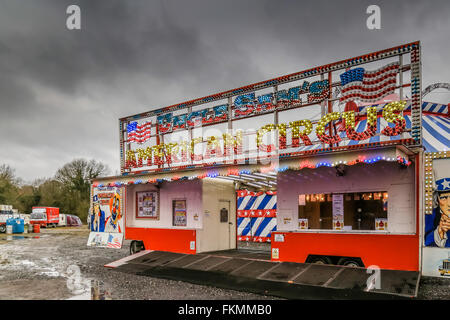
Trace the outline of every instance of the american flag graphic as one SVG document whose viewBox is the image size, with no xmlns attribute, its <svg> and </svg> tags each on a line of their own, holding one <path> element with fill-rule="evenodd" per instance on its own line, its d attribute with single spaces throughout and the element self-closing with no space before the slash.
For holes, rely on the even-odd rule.
<svg viewBox="0 0 450 320">
<path fill-rule="evenodd" d="M 121 248 L 121 246 L 122 246 L 117 237 L 114 237 L 114 236 L 110 234 L 108 238 L 107 247 L 110 248 Z"/>
<path fill-rule="evenodd" d="M 128 142 L 136 142 L 140 144 L 146 141 L 150 138 L 151 134 L 151 122 L 146 122 L 140 125 L 139 126 L 137 122 L 132 122 L 127 125 L 127 136 Z"/>
<path fill-rule="evenodd" d="M 394 93 L 396 86 L 396 77 L 399 70 L 399 62 L 394 62 L 373 71 L 367 71 L 363 68 L 357 68 L 349 70 L 340 75 L 342 88 L 340 102 L 345 103 L 349 101 L 375 102 L 390 94 Z"/>
</svg>

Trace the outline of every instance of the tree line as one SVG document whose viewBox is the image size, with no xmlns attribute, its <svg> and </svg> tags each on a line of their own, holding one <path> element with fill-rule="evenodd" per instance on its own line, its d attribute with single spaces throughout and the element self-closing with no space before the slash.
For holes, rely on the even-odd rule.
<svg viewBox="0 0 450 320">
<path fill-rule="evenodd" d="M 60 167 L 52 178 L 48 178 L 38 179 L 31 183 L 24 183 L 22 179 L 16 176 L 15 171 L 11 166 L 4 164 L 0 166 L 0 204 L 8 204 L 19 210 L 20 213 L 31 213 L 33 206 L 47 206 L 60 208 L 61 213 L 77 215 L 84 222 L 86 221 L 90 204 L 90 183 L 92 179 L 109 174 L 109 168 L 104 164 L 94 160 L 76 159 Z"/>
</svg>

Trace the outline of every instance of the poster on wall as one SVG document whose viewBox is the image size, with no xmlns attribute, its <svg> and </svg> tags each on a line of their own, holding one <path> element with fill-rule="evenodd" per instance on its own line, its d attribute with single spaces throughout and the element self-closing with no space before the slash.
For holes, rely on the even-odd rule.
<svg viewBox="0 0 450 320">
<path fill-rule="evenodd" d="M 388 230 L 387 229 L 388 220 L 384 218 L 376 218 L 375 221 L 375 230 L 382 231 Z"/>
<path fill-rule="evenodd" d="M 333 229 L 336 230 L 342 230 L 344 226 L 344 195 L 342 194 L 333 194 L 332 197 L 332 203 L 333 225 Z"/>
<path fill-rule="evenodd" d="M 306 198 L 305 194 L 300 194 L 299 197 L 299 206 L 305 206 L 306 204 Z"/>
<path fill-rule="evenodd" d="M 308 229 L 308 219 L 298 219 L 298 225 L 300 230 L 304 230 Z"/>
<path fill-rule="evenodd" d="M 87 244 L 89 246 L 112 248 L 121 248 L 123 240 L 123 234 L 122 203 L 122 189 L 114 187 L 94 187 L 93 190 L 92 204 L 89 217 L 90 233 Z"/>
<path fill-rule="evenodd" d="M 450 179 L 450 158 L 445 154 L 439 155 L 435 154 L 426 164 L 426 180 L 428 185 L 426 191 L 425 229 L 424 236 L 424 244 L 422 264 L 422 272 L 424 276 L 450 277 Z"/>
<path fill-rule="evenodd" d="M 442 159 L 434 159 L 432 164 L 433 180 L 432 209 L 431 214 L 425 214 L 425 246 L 445 248 L 450 248 L 450 166 L 450 158 L 444 158 Z"/>
<path fill-rule="evenodd" d="M 145 191 L 143 192 L 136 192 L 136 218 L 145 218 L 159 220 L 159 202 L 158 191 Z"/>
<path fill-rule="evenodd" d="M 173 200 L 173 205 L 172 203 L 173 209 L 173 226 L 187 226 L 187 216 L 186 205 L 186 201 L 185 199 L 181 199 L 179 200 Z"/>
</svg>

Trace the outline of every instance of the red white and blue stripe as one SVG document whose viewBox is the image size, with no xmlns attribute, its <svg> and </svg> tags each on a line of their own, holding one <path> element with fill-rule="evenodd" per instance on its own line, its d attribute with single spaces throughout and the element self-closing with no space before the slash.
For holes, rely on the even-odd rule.
<svg viewBox="0 0 450 320">
<path fill-rule="evenodd" d="M 121 248 L 122 244 L 121 243 L 118 239 L 118 238 L 110 234 L 108 238 L 107 247 L 110 248 Z"/>
<path fill-rule="evenodd" d="M 151 121 L 148 121 L 140 125 L 135 121 L 136 122 L 132 122 L 127 125 L 127 138 L 128 142 L 136 142 L 140 144 L 141 144 L 150 139 L 151 135 Z"/>
<path fill-rule="evenodd" d="M 341 81 L 341 95 L 340 102 L 343 103 L 350 101 L 375 102 L 388 95 L 394 93 L 396 86 L 396 80 L 399 69 L 399 62 L 393 62 L 373 71 L 367 71 L 363 68 L 357 68 L 349 70 L 340 75 Z"/>
<path fill-rule="evenodd" d="M 276 230 L 276 192 L 253 192 L 245 190 L 239 190 L 237 204 L 238 208 L 237 213 L 238 234 L 237 236 L 239 241 L 270 242 L 271 232 Z"/>
</svg>

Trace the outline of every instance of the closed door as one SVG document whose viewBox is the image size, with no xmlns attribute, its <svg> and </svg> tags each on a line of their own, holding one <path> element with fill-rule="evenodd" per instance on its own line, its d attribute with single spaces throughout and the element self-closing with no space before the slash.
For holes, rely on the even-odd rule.
<svg viewBox="0 0 450 320">
<path fill-rule="evenodd" d="M 235 227 L 235 216 L 231 214 L 230 209 L 230 200 L 219 200 L 218 205 L 218 213 L 217 217 L 219 220 L 219 249 L 230 249 L 235 247 L 232 235 Z"/>
</svg>

